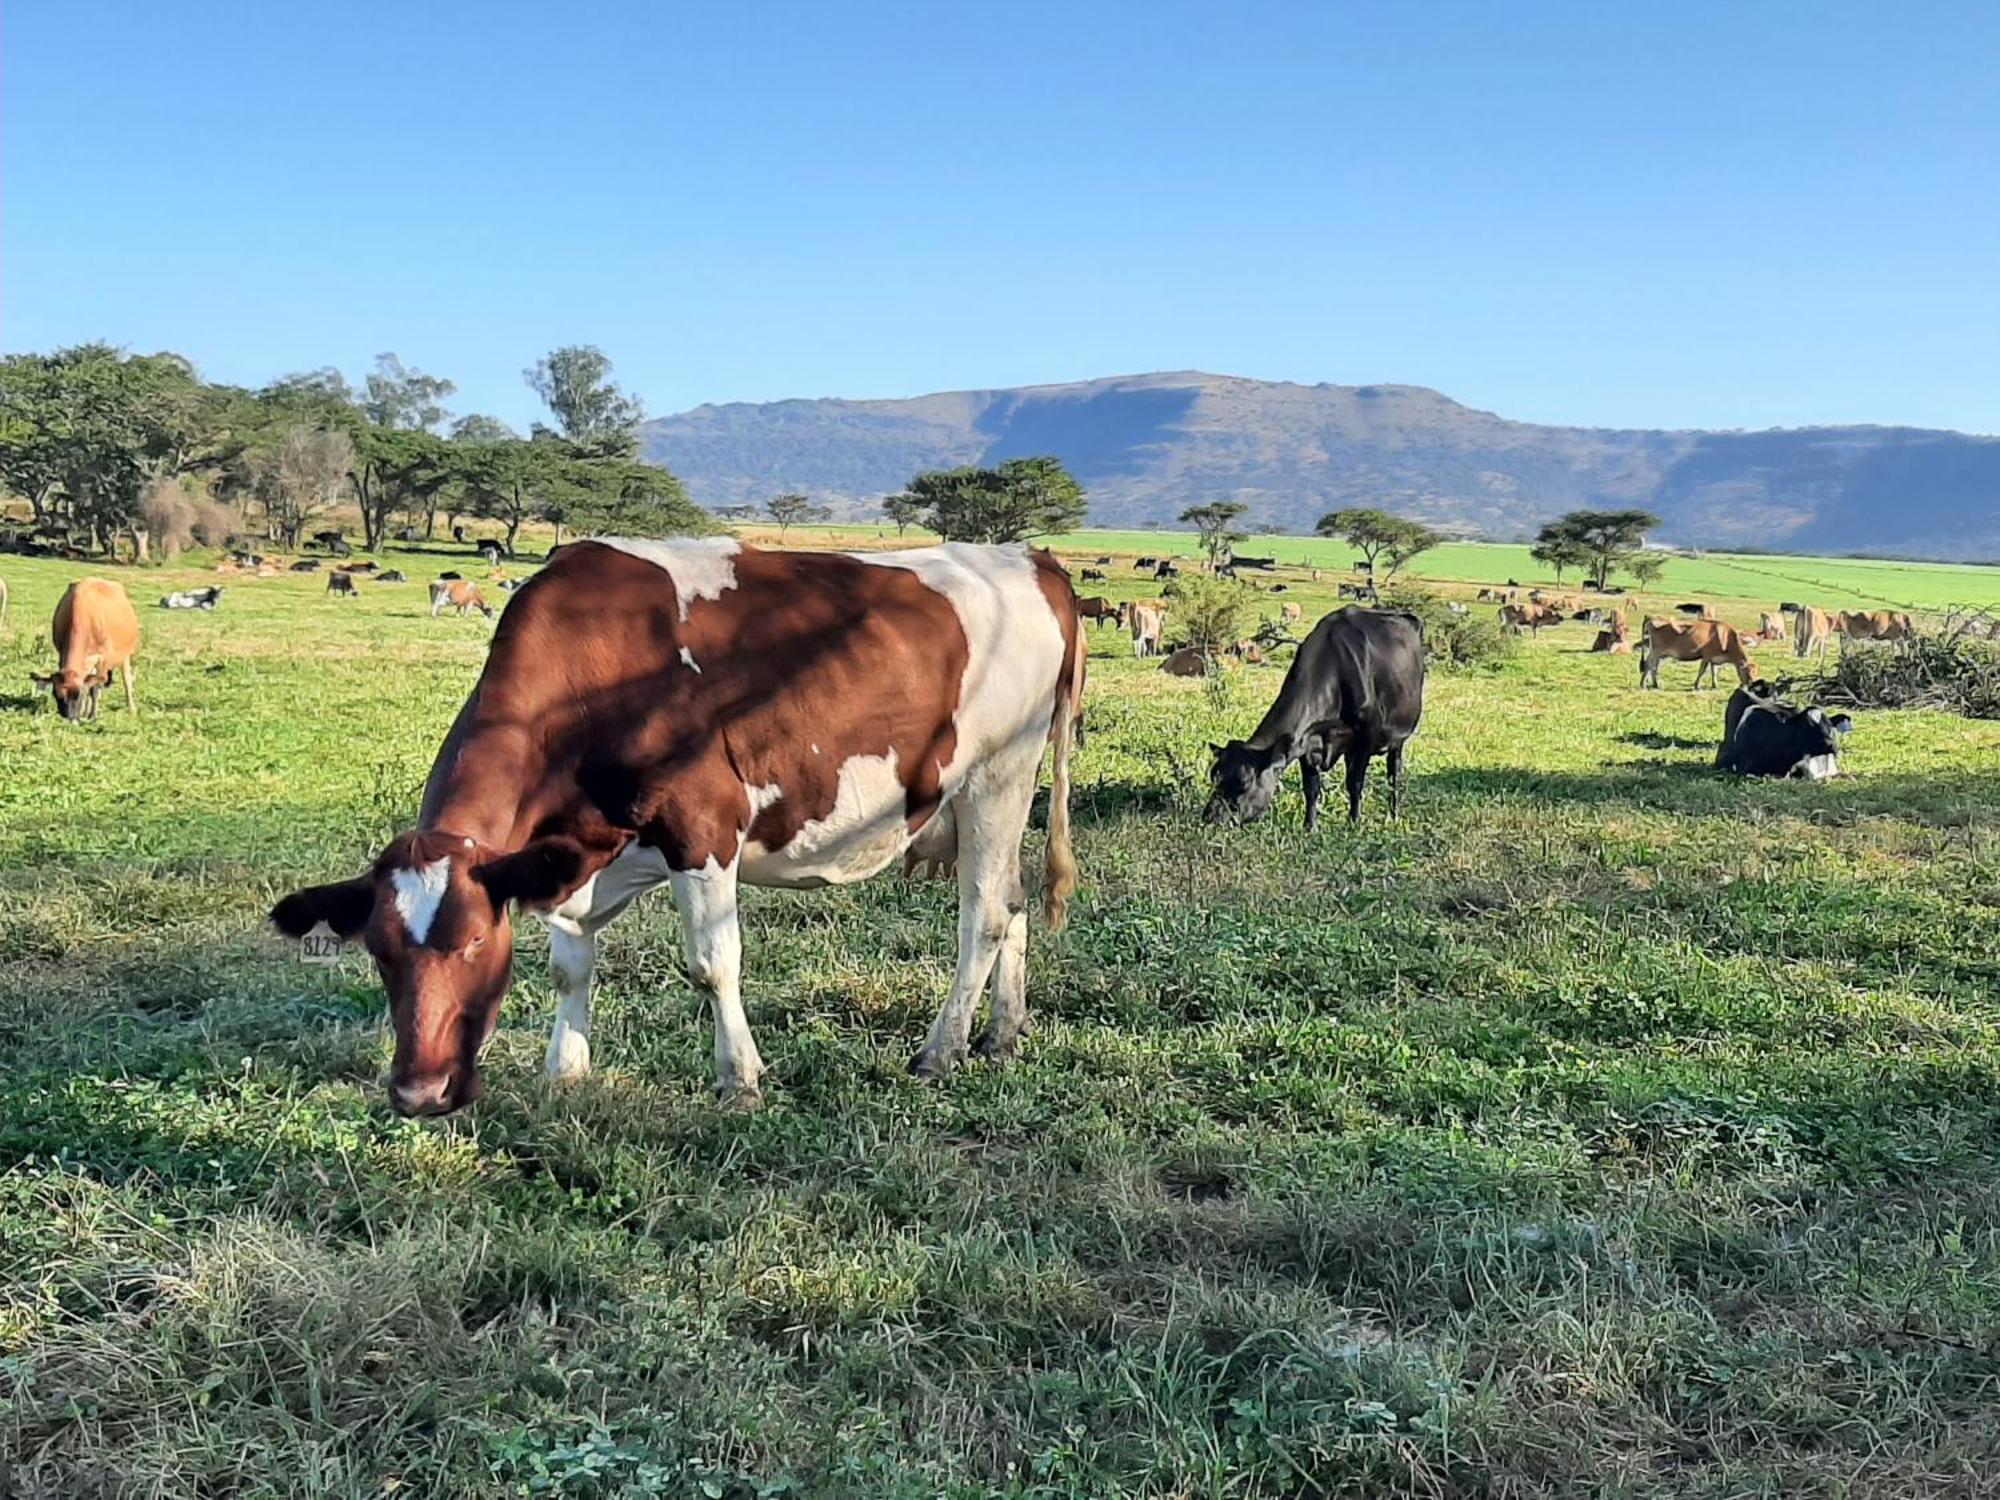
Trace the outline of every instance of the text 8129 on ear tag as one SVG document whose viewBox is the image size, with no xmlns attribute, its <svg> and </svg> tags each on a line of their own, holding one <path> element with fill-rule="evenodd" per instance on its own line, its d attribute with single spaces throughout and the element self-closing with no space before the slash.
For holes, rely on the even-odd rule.
<svg viewBox="0 0 2000 1500">
<path fill-rule="evenodd" d="M 327 967 L 338 966 L 345 946 L 342 939 L 322 922 L 299 938 L 299 958 L 301 962 Z"/>
</svg>

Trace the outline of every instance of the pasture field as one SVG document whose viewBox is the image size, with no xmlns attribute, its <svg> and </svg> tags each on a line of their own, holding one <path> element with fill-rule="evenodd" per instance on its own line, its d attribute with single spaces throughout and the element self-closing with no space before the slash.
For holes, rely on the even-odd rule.
<svg viewBox="0 0 2000 1500">
<path fill-rule="evenodd" d="M 1584 626 L 1556 629 L 1495 670 L 1433 677 L 1404 818 L 1302 834 L 1296 776 L 1270 820 L 1230 832 L 1200 822 L 1207 742 L 1247 733 L 1278 688 L 1283 664 L 1183 682 L 1099 634 L 1074 802 L 1084 883 L 1064 934 L 1034 940 L 1023 1060 L 923 1087 L 903 1074 L 951 973 L 951 892 L 891 878 L 822 894 L 745 893 L 746 1004 L 772 1074 L 761 1114 L 726 1117 L 709 1102 L 711 1031 L 687 985 L 664 891 L 603 940 L 592 1080 L 552 1090 L 538 1076 L 553 1005 L 539 924 L 522 923 L 518 975 L 474 1111 L 438 1123 L 395 1120 L 382 1097 L 384 998 L 363 960 L 312 968 L 260 927 L 270 901 L 298 884 L 356 873 L 413 814 L 431 756 L 481 664 L 488 622 L 426 615 L 432 557 L 413 557 L 411 583 L 332 601 L 317 577 L 231 583 L 217 613 L 162 613 L 158 594 L 214 579 L 201 569 L 120 570 L 144 619 L 136 720 L 110 692 L 96 724 L 67 725 L 26 691 L 51 658 L 43 627 L 73 565 L 0 559 L 15 599 L 0 668 L 0 1492 L 39 1496 L 1817 1496 L 1990 1494 L 2000 1442 L 2000 726 L 1922 713 L 1860 714 L 1838 783 L 1740 783 L 1709 770 L 1725 694 L 1689 691 L 1690 666 L 1643 694 L 1632 659 L 1586 655 Z M 1289 596 L 1328 609 L 1332 583 Z"/>
<path fill-rule="evenodd" d="M 2000 566 L 1712 552 L 1696 556 L 1669 555 L 1660 582 L 1645 592 L 1652 603 L 1691 598 L 1741 602 L 1770 610 L 1785 599 L 1836 609 L 1896 608 L 1925 611 L 2000 605 Z M 1526 545 L 1494 543 L 1448 543 L 1418 557 L 1403 576 L 1419 583 L 1490 585 L 1517 579 L 1526 585 L 1555 583 L 1551 572 L 1529 557 Z M 1136 555 L 1200 556 L 1194 533 L 1088 530 L 1052 539 L 1062 553 L 1090 565 L 1096 555 L 1110 554 L 1126 565 Z M 1275 556 L 1285 568 L 1348 569 L 1355 555 L 1352 547 L 1335 539 L 1258 535 L 1239 544 L 1245 554 Z M 895 545 L 893 526 L 793 527 L 793 542 L 809 534 L 819 546 Z M 1580 576 L 1570 572 L 1563 587 L 1576 592 Z M 902 545 L 918 545 L 928 538 L 913 531 Z"/>
</svg>

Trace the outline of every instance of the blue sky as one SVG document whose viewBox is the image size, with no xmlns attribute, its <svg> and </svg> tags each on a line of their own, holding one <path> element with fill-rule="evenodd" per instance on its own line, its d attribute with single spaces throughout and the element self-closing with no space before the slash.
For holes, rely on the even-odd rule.
<svg viewBox="0 0 2000 1500">
<path fill-rule="evenodd" d="M 8 0 L 0 39 L 0 345 L 11 351 L 91 338 L 188 353 L 211 377 L 247 383 L 330 362 L 356 374 L 382 349 L 461 384 L 456 406 L 523 422 L 535 409 L 519 371 L 553 344 L 595 341 L 655 413 L 713 400 L 904 394 L 1189 367 L 1300 381 L 1420 383 L 1515 418 L 1585 424 L 1738 427 L 1875 419 L 2000 432 L 2000 5 L 1799 3 L 1145 4 L 160 4 Z"/>
</svg>

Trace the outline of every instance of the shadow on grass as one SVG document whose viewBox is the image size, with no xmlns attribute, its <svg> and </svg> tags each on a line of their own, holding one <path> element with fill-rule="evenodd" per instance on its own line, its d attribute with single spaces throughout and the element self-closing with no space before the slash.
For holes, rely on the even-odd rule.
<svg viewBox="0 0 2000 1500">
<path fill-rule="evenodd" d="M 1625 732 L 1617 737 L 1619 742 L 1655 750 L 1679 749 L 1686 750 L 1713 750 L 1715 741 L 1648 731 Z"/>
<path fill-rule="evenodd" d="M 1690 816 L 1739 818 L 1751 814 L 1785 813 L 1843 821 L 1860 816 L 1888 816 L 1916 822 L 1964 823 L 1972 810 L 2000 807 L 2000 768 L 1951 774 L 1849 777 L 1820 783 L 1734 776 L 1703 762 L 1607 762 L 1600 773 L 1546 772 L 1525 768 L 1466 768 L 1438 771 L 1414 778 L 1412 792 L 1419 799 L 1440 794 L 1453 799 L 1566 803 L 1584 806 L 1625 805 Z M 1693 748 L 1710 749 L 1708 741 Z"/>
</svg>

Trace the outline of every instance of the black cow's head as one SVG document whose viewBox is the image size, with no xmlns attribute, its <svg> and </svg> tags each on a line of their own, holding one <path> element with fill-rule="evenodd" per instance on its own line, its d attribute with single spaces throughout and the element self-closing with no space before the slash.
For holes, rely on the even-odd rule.
<svg viewBox="0 0 2000 1500">
<path fill-rule="evenodd" d="M 1268 812 L 1276 797 L 1284 771 L 1290 762 L 1288 737 L 1283 737 L 1269 748 L 1259 748 L 1237 739 L 1222 745 L 1211 745 L 1211 795 L 1205 813 L 1208 823 L 1226 826 L 1251 824 Z"/>
</svg>

